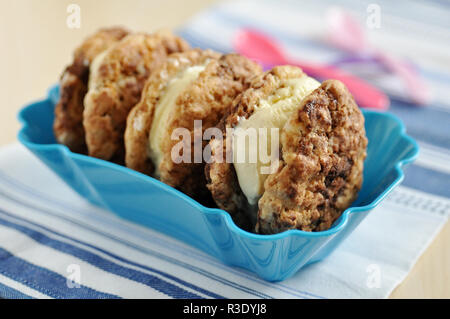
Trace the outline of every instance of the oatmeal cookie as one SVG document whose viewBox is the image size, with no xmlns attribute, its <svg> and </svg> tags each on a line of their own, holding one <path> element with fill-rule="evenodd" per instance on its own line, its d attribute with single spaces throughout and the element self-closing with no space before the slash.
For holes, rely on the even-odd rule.
<svg viewBox="0 0 450 319">
<path fill-rule="evenodd" d="M 201 152 L 207 143 L 202 141 L 202 132 L 209 128 L 216 126 L 225 112 L 231 105 L 236 96 L 247 88 L 252 76 L 261 72 L 260 66 L 253 62 L 237 54 L 222 55 L 209 50 L 204 51 L 197 49 L 188 52 L 173 54 L 152 74 L 147 83 L 141 101 L 131 112 L 127 122 L 127 127 L 125 135 L 126 153 L 126 165 L 131 168 L 160 179 L 163 182 L 182 191 L 196 199 L 202 198 L 208 194 L 203 171 L 205 163 L 202 158 L 194 158 L 194 143 L 198 143 Z M 183 153 L 184 149 L 178 154 L 187 156 L 187 161 L 177 162 L 172 159 L 172 151 L 175 145 L 181 143 L 177 136 L 173 136 L 180 127 L 188 133 L 188 140 L 183 140 L 191 150 L 191 154 Z M 199 134 L 194 136 L 195 120 L 201 121 Z"/>
<path fill-rule="evenodd" d="M 83 115 L 83 123 L 86 135 L 86 142 L 89 155 L 106 160 L 122 163 L 124 159 L 124 145 L 123 136 L 129 111 L 140 99 L 145 82 L 154 69 L 163 62 L 170 53 L 186 51 L 189 47 L 185 41 L 169 32 L 162 31 L 151 34 L 139 33 L 130 34 L 118 43 L 98 56 L 91 65 L 88 92 L 85 97 L 84 102 L 85 107 Z"/>
<path fill-rule="evenodd" d="M 364 119 L 352 96 L 341 82 L 334 80 L 328 80 L 306 98 L 300 107 L 287 122 L 281 134 L 282 160 L 278 171 L 268 177 L 265 183 L 265 191 L 259 202 L 258 221 L 255 229 L 261 233 L 275 233 L 290 229 L 299 229 L 307 231 L 317 231 L 329 229 L 332 224 L 355 199 L 362 184 L 363 163 L 366 156 L 367 139 L 365 135 Z"/>
<path fill-rule="evenodd" d="M 75 50 L 72 64 L 65 69 L 61 77 L 60 84 L 60 98 L 55 108 L 54 133 L 58 142 L 67 146 L 72 151 L 82 153 L 86 152 L 85 138 L 84 129 L 82 123 L 84 106 L 83 102 L 87 89 L 90 65 L 96 56 L 119 41 L 129 33 L 126 29 L 119 27 L 101 29 L 97 32 L 89 37 Z"/>
<path fill-rule="evenodd" d="M 228 138 L 229 147 L 223 154 L 232 153 L 233 163 L 225 163 L 224 158 L 220 161 L 213 157 L 214 161 L 206 166 L 205 172 L 209 181 L 208 185 L 218 206 L 228 211 L 234 219 L 254 226 L 256 232 L 265 234 L 276 233 L 289 229 L 299 229 L 307 231 L 326 230 L 354 200 L 361 186 L 363 165 L 366 154 L 367 141 L 364 128 L 364 119 L 352 96 L 341 82 L 333 80 L 326 81 L 321 84 L 305 74 L 298 68 L 290 66 L 281 66 L 273 69 L 254 79 L 249 89 L 240 96 L 233 110 L 223 121 L 223 128 L 279 128 L 279 144 L 278 159 L 269 174 L 261 174 L 262 162 L 242 164 L 235 160 L 237 151 L 242 151 L 236 141 L 236 134 Z M 213 139 L 210 143 L 212 149 L 219 149 L 225 146 Z"/>
</svg>

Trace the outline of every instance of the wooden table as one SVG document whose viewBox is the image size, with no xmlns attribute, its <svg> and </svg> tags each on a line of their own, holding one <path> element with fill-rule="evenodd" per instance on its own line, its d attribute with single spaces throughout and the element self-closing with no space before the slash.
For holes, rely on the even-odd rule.
<svg viewBox="0 0 450 319">
<path fill-rule="evenodd" d="M 166 0 L 162 1 L 130 0 L 79 0 L 75 1 L 55 0 L 0 0 L 0 40 L 2 44 L 0 54 L 0 93 L 3 102 L 0 111 L 0 145 L 15 141 L 19 125 L 16 119 L 16 115 L 20 107 L 26 103 L 44 96 L 49 84 L 55 83 L 64 67 L 71 59 L 72 50 L 81 42 L 83 38 L 101 26 L 123 25 L 133 30 L 143 30 L 150 31 L 165 27 L 172 28 L 180 25 L 197 12 L 211 4 L 213 0 Z M 450 239 L 450 226 L 449 222 L 419 260 L 403 283 L 392 293 L 391 298 L 450 298 L 450 250 L 448 246 Z M 77 3 L 81 9 L 81 29 L 71 29 L 67 27 L 66 20 L 69 15 L 67 8 L 70 3 Z"/>
</svg>

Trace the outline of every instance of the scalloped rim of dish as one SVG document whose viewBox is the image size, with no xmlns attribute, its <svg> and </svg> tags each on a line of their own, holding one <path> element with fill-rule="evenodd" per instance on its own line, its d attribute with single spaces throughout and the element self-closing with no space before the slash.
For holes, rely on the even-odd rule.
<svg viewBox="0 0 450 319">
<path fill-rule="evenodd" d="M 380 112 L 368 109 L 362 109 L 363 115 L 367 113 L 373 113 L 382 115 L 394 120 L 400 129 L 399 137 L 404 139 L 413 146 L 413 153 L 409 156 L 397 162 L 395 165 L 396 178 L 389 186 L 370 203 L 366 205 L 350 207 L 345 210 L 339 218 L 340 222 L 324 231 L 310 232 L 294 229 L 275 234 L 258 234 L 249 232 L 242 229 L 237 226 L 228 212 L 218 208 L 209 208 L 199 203 L 188 196 L 172 187 L 167 185 L 152 177 L 123 166 L 110 162 L 85 155 L 71 152 L 67 146 L 60 144 L 37 144 L 32 142 L 28 142 L 24 136 L 29 124 L 24 117 L 25 112 L 39 102 L 51 101 L 50 95 L 59 85 L 55 85 L 49 89 L 46 98 L 29 103 L 20 110 L 18 114 L 18 121 L 23 125 L 18 134 L 18 139 L 22 144 L 31 149 L 50 150 L 60 150 L 70 157 L 92 162 L 94 164 L 109 167 L 123 172 L 157 185 L 173 195 L 181 197 L 191 205 L 199 209 L 202 213 L 211 214 L 219 214 L 224 218 L 230 230 L 239 235 L 261 240 L 279 240 L 290 236 L 313 237 L 323 237 L 332 235 L 337 233 L 346 226 L 350 214 L 374 209 L 404 178 L 403 166 L 415 160 L 419 153 L 419 147 L 417 143 L 413 138 L 406 134 L 406 128 L 402 121 L 396 116 L 390 113 Z"/>
</svg>

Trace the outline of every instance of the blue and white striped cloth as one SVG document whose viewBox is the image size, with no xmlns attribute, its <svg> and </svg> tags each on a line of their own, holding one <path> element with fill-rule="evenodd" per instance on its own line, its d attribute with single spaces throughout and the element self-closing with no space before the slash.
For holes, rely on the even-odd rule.
<svg viewBox="0 0 450 319">
<path fill-rule="evenodd" d="M 417 161 L 406 169 L 406 180 L 375 210 L 370 214 L 350 237 L 327 260 L 307 266 L 290 279 L 279 283 L 269 283 L 246 271 L 228 266 L 196 249 L 157 232 L 120 219 L 111 213 L 90 205 L 69 188 L 22 146 L 13 144 L 0 149 L 0 297 L 9 298 L 337 298 L 385 298 L 404 279 L 416 261 L 448 219 L 450 211 L 450 140 L 449 135 L 450 113 L 449 91 L 450 81 L 449 61 L 440 61 L 442 67 L 432 68 L 438 61 L 431 58 L 429 64 L 424 53 L 419 62 L 436 96 L 432 105 L 422 108 L 410 107 L 400 95 L 394 98 L 391 110 L 404 120 L 410 134 L 418 140 L 422 151 Z M 243 26 L 257 27 L 281 40 L 293 56 L 306 57 L 328 62 L 341 53 L 307 36 L 313 31 L 314 25 L 305 26 L 301 21 L 315 21 L 315 26 L 320 26 L 319 16 L 326 4 L 304 1 L 300 7 L 296 2 L 243 1 L 222 4 L 195 17 L 179 33 L 194 45 L 226 52 L 232 50 L 231 42 L 233 31 Z M 412 28 L 417 24 L 428 26 L 423 32 L 433 31 L 427 45 L 433 46 L 440 41 L 443 52 L 448 52 L 448 34 L 437 32 L 448 25 L 448 21 L 434 17 L 427 20 L 422 16 L 415 18 L 388 2 L 380 6 L 387 16 L 381 20 L 388 26 L 389 40 L 395 42 L 396 18 Z M 424 7 L 422 14 L 432 16 L 437 9 L 449 11 L 436 2 L 427 4 L 413 1 L 408 3 L 407 11 Z M 345 3 L 349 9 L 358 11 L 351 2 Z M 418 40 L 422 33 L 416 31 Z"/>
</svg>

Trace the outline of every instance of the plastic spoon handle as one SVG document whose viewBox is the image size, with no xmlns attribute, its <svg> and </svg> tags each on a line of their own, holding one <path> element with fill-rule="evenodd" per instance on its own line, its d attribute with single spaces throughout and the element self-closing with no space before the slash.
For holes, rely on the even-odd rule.
<svg viewBox="0 0 450 319">
<path fill-rule="evenodd" d="M 357 77 L 339 69 L 331 66 L 324 66 L 300 63 L 293 61 L 288 64 L 297 66 L 303 69 L 306 73 L 318 78 L 327 79 L 329 78 L 338 80 L 344 83 L 352 94 L 359 105 L 369 108 L 373 108 L 385 110 L 389 105 L 389 100 L 387 96 L 371 85 Z"/>
<path fill-rule="evenodd" d="M 429 103 L 431 99 L 431 93 L 426 83 L 419 73 L 413 68 L 403 61 L 387 53 L 382 52 L 369 44 L 363 28 L 359 22 L 350 14 L 343 10 L 338 8 L 331 8 L 326 15 L 326 21 L 328 25 L 329 35 L 329 41 L 336 46 L 353 54 L 364 54 L 375 59 L 382 65 L 403 81 L 407 94 L 412 102 L 420 105 L 424 105 Z"/>
<path fill-rule="evenodd" d="M 389 104 L 389 100 L 387 96 L 375 87 L 355 76 L 331 66 L 326 66 L 296 61 L 292 61 L 286 58 L 281 49 L 274 41 L 258 31 L 256 31 L 246 29 L 239 32 L 235 39 L 234 47 L 237 52 L 265 64 L 288 64 L 300 66 L 304 71 L 312 76 L 324 79 L 328 79 L 332 78 L 340 81 L 344 83 L 355 98 L 358 104 L 364 107 L 380 109 L 384 110 L 388 108 Z"/>
<path fill-rule="evenodd" d="M 431 99 L 431 95 L 429 90 L 427 86 L 419 74 L 405 63 L 389 55 L 379 52 L 376 55 L 388 69 L 392 70 L 396 74 L 403 80 L 408 90 L 408 92 L 412 101 L 413 102 L 420 105 L 424 105 L 428 104 Z"/>
</svg>

